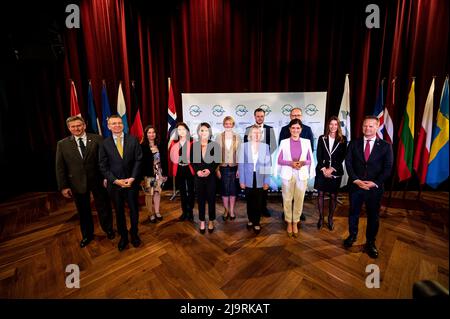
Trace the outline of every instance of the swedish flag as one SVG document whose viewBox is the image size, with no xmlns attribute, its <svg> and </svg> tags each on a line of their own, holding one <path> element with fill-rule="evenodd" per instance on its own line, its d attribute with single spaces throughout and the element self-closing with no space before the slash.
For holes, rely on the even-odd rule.
<svg viewBox="0 0 450 319">
<path fill-rule="evenodd" d="M 443 88 L 436 122 L 433 128 L 433 134 L 426 181 L 427 184 L 434 188 L 436 188 L 444 181 L 448 178 L 449 174 L 449 85 L 448 76 L 446 77 Z"/>
</svg>

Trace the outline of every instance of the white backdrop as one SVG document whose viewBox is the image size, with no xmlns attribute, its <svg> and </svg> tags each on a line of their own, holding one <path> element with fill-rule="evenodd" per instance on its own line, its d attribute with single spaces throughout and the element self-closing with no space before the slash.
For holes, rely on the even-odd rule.
<svg viewBox="0 0 450 319">
<path fill-rule="evenodd" d="M 202 122 L 207 122 L 211 125 L 214 135 L 223 131 L 223 127 L 222 122 L 224 117 L 229 115 L 233 117 L 236 123 L 235 130 L 243 138 L 246 126 L 247 127 L 254 123 L 254 118 L 253 114 L 254 110 L 260 107 L 266 111 L 265 124 L 272 126 L 274 128 L 277 140 L 282 127 L 289 123 L 290 119 L 289 116 L 290 110 L 294 107 L 301 107 L 303 115 L 303 122 L 311 128 L 315 137 L 314 146 L 316 150 L 318 136 L 323 135 L 326 109 L 326 102 L 327 92 L 293 92 L 291 93 L 182 93 L 183 120 L 189 127 L 193 136 L 196 137 L 196 130 L 198 125 Z M 310 189 L 312 185 L 312 181 L 310 181 Z"/>
</svg>

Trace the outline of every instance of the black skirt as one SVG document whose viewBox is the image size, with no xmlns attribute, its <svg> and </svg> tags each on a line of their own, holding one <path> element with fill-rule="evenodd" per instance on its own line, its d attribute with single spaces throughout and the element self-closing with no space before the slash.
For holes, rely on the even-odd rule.
<svg viewBox="0 0 450 319">
<path fill-rule="evenodd" d="M 238 187 L 237 183 L 236 174 L 238 167 L 236 166 L 232 167 L 226 166 L 228 167 L 220 167 L 221 179 L 221 196 L 226 196 L 224 197 L 233 196 L 237 196 L 238 191 Z"/>
<path fill-rule="evenodd" d="M 334 193 L 337 193 L 340 187 L 342 177 L 340 177 L 326 178 L 323 174 L 321 170 L 315 177 L 314 188 L 319 191 Z"/>
</svg>

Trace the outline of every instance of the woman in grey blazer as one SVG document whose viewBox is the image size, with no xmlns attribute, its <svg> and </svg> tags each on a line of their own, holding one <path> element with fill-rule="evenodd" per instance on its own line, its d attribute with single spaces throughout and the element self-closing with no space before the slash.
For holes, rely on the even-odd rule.
<svg viewBox="0 0 450 319">
<path fill-rule="evenodd" d="M 271 173 L 271 159 L 269 146 L 261 141 L 261 133 L 260 129 L 257 125 L 253 125 L 250 129 L 249 136 L 249 142 L 244 143 L 240 149 L 239 154 L 239 173 L 240 187 L 245 190 L 247 205 L 247 212 L 249 221 L 246 228 L 251 229 L 252 227 L 257 235 L 261 231 L 260 222 L 261 214 L 266 208 L 263 203 L 264 190 L 269 189 L 269 181 Z"/>
</svg>

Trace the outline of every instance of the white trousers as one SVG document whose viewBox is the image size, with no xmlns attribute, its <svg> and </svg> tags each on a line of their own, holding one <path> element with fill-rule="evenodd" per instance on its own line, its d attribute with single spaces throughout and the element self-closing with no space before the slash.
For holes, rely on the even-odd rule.
<svg viewBox="0 0 450 319">
<path fill-rule="evenodd" d="M 296 174 L 293 174 L 290 180 L 282 179 L 282 191 L 284 211 L 285 221 L 289 223 L 290 222 L 299 222 L 302 212 L 305 193 L 307 189 L 307 180 L 300 180 Z"/>
</svg>

